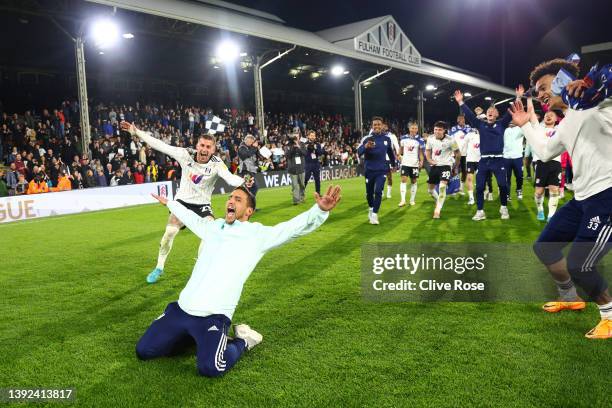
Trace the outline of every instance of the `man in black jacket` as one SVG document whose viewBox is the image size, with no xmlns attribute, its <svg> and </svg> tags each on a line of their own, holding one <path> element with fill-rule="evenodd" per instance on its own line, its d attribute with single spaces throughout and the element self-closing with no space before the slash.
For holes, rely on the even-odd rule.
<svg viewBox="0 0 612 408">
<path fill-rule="evenodd" d="M 304 164 L 306 152 L 306 149 L 300 145 L 299 134 L 294 134 L 289 137 L 288 145 L 285 150 L 288 166 L 288 172 L 291 178 L 292 183 L 293 203 L 295 205 L 304 202 Z"/>
<path fill-rule="evenodd" d="M 320 164 L 319 157 L 323 154 L 323 150 L 320 144 L 316 142 L 316 132 L 313 130 L 309 130 L 307 134 L 308 141 L 306 147 L 305 165 L 304 188 L 305 188 L 311 176 L 314 178 L 316 192 L 320 195 Z"/>
<path fill-rule="evenodd" d="M 246 176 L 253 178 L 254 183 L 251 187 L 250 190 L 253 195 L 257 194 L 258 187 L 254 177 L 258 170 L 258 150 L 259 144 L 255 137 L 249 134 L 248 133 L 243 142 L 239 145 L 238 154 L 240 160 L 239 175 L 246 179 Z"/>
</svg>

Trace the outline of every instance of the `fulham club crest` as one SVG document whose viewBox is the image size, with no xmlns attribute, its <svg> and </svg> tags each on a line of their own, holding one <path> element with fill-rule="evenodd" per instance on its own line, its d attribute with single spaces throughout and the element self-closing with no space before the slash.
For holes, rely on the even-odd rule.
<svg viewBox="0 0 612 408">
<path fill-rule="evenodd" d="M 396 35 L 396 28 L 394 23 L 390 21 L 390 22 L 387 23 L 387 36 L 391 44 L 395 41 Z"/>
</svg>

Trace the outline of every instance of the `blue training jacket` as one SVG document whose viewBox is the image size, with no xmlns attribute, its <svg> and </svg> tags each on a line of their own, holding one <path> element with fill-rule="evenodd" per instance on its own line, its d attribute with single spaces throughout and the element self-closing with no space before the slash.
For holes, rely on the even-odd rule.
<svg viewBox="0 0 612 408">
<path fill-rule="evenodd" d="M 395 155 L 391 140 L 386 133 L 378 134 L 373 133 L 363 138 L 363 139 L 358 149 L 358 154 L 364 156 L 365 162 L 365 172 L 383 172 L 385 173 L 389 171 L 389 165 L 387 159 L 387 154 L 391 163 L 395 163 L 396 158 Z M 365 149 L 365 145 L 370 138 L 373 138 L 375 143 L 375 147 L 369 149 Z"/>
</svg>

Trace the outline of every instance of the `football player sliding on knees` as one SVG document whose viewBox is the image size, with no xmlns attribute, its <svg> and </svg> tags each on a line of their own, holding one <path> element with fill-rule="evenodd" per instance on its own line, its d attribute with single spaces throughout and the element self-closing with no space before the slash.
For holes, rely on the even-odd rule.
<svg viewBox="0 0 612 408">
<path fill-rule="evenodd" d="M 152 195 L 204 242 L 189 280 L 179 296 L 178 301 L 168 304 L 163 314 L 151 324 L 137 344 L 136 353 L 139 359 L 146 360 L 169 356 L 176 352 L 190 337 L 195 340 L 198 372 L 203 376 L 214 377 L 222 375 L 232 368 L 246 350 L 250 350 L 262 341 L 263 336 L 245 324 L 234 325 L 234 338 L 229 338 L 229 329 L 245 283 L 261 258 L 269 251 L 313 231 L 323 224 L 341 199 L 341 190 L 339 186 L 330 186 L 325 195 L 314 194 L 316 203 L 308 210 L 285 222 L 272 226 L 266 226 L 248 220 L 256 207 L 256 197 L 243 185 L 233 190 L 226 203 L 224 217 L 214 220 L 200 217 L 178 201 L 171 201 L 157 195 Z"/>
</svg>

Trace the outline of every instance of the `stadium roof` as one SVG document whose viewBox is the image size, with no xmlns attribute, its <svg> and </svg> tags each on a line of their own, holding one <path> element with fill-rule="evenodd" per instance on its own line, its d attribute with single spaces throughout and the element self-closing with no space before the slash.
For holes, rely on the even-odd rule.
<svg viewBox="0 0 612 408">
<path fill-rule="evenodd" d="M 514 90 L 494 83 L 453 67 L 423 58 L 419 64 L 412 65 L 357 51 L 344 44 L 337 44 L 331 41 L 340 42 L 340 34 L 350 35 L 365 31 L 391 16 L 384 16 L 330 29 L 315 33 L 283 25 L 281 19 L 273 15 L 215 0 L 202 0 L 197 2 L 182 0 L 86 0 L 92 2 L 202 25 L 284 43 L 296 45 L 379 65 L 388 66 L 398 70 L 414 72 L 505 94 L 514 95 Z"/>
</svg>

